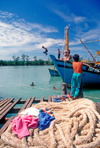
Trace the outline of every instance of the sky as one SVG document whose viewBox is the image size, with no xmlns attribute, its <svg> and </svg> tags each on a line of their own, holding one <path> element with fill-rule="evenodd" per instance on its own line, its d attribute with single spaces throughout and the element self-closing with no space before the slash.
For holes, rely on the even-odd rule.
<svg viewBox="0 0 100 148">
<path fill-rule="evenodd" d="M 65 45 L 64 47 L 65 41 L 65 27 L 69 25 L 69 48 L 71 52 L 71 55 L 78 54 L 80 55 L 80 57 L 91 59 L 90 55 L 86 49 L 80 41 L 80 38 L 84 42 L 98 40 L 100 39 L 100 0 L 0 0 L 0 60 L 13 60 L 12 56 L 19 57 L 23 54 L 28 55 L 31 61 L 35 55 L 37 59 L 41 59 L 45 60 L 48 59 L 50 54 L 57 56 L 57 51 L 59 47 L 62 54 L 65 49 Z M 96 53 L 96 49 L 100 51 L 100 42 L 95 42 L 93 43 L 85 44 L 89 50 L 94 56 Z M 41 47 L 44 46 L 48 49 L 48 55 L 43 54 L 44 49 Z"/>
</svg>

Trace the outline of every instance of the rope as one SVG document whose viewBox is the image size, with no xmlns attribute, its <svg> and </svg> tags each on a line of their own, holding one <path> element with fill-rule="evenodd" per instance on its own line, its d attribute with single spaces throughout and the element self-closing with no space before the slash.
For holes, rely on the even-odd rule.
<svg viewBox="0 0 100 148">
<path fill-rule="evenodd" d="M 54 70 L 54 88 L 55 86 L 55 68 Z"/>
<path fill-rule="evenodd" d="M 64 83 L 65 81 L 65 59 L 64 61 Z"/>
<path fill-rule="evenodd" d="M 66 34 L 64 32 L 64 38 L 63 43 L 62 50 L 61 54 L 62 52 L 63 54 L 63 48 L 65 44 L 65 36 Z M 63 56 L 63 55 L 62 53 L 62 58 Z"/>
<path fill-rule="evenodd" d="M 38 89 L 51 91 L 58 92 L 62 93 L 60 92 L 62 91 L 54 90 L 46 89 L 38 87 L 35 86 L 36 89 L 37 88 Z M 83 97 L 89 98 L 100 99 L 99 97 L 86 96 L 86 95 Z M 25 85 L 13 82 L 9 82 L 11 83 L 20 85 L 25 86 L 26 86 L 30 87 L 30 86 L 29 85 Z M 0 80 L 0 81 L 4 81 L 2 80 Z M 34 86 L 31 86 L 32 87 L 34 87 Z"/>
<path fill-rule="evenodd" d="M 100 41 L 100 40 L 97 40 L 93 41 L 83 42 L 86 43 L 95 42 Z"/>
<path fill-rule="evenodd" d="M 83 96 L 89 98 L 100 99 L 100 98 L 96 97 L 87 96 Z"/>
<path fill-rule="evenodd" d="M 57 90 L 52 90 L 43 88 L 37 87 L 36 86 L 34 87 L 38 89 L 51 91 L 58 92 L 62 92 Z M 28 85 L 25 85 L 13 82 L 9 82 L 11 83 L 19 85 L 24 86 L 31 87 Z M 0 80 L 1 81 L 2 81 L 4 80 Z M 33 87 L 35 86 L 30 86 Z"/>
</svg>

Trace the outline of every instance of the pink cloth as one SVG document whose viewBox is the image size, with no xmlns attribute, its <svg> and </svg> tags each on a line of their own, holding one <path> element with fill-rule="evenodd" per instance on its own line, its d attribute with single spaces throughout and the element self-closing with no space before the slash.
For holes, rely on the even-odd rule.
<svg viewBox="0 0 100 148">
<path fill-rule="evenodd" d="M 16 117 L 13 119 L 11 124 L 12 128 L 14 134 L 17 134 L 20 139 L 23 137 L 30 135 L 28 129 L 28 127 L 35 129 L 37 126 L 38 122 L 38 118 L 33 117 L 30 115 L 21 115 L 20 117 Z"/>
</svg>

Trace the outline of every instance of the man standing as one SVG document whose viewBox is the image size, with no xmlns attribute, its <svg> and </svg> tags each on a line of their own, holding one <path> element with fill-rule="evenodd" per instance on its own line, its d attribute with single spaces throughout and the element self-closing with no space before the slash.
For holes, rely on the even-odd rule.
<svg viewBox="0 0 100 148">
<path fill-rule="evenodd" d="M 58 48 L 58 59 L 60 59 L 60 56 L 61 52 Z"/>
<path fill-rule="evenodd" d="M 73 68 L 74 72 L 72 76 L 71 83 L 71 98 L 76 99 L 77 99 L 80 89 L 82 76 L 82 62 L 79 61 L 79 55 L 77 54 L 76 53 L 73 57 L 74 61 L 73 64 Z"/>
</svg>

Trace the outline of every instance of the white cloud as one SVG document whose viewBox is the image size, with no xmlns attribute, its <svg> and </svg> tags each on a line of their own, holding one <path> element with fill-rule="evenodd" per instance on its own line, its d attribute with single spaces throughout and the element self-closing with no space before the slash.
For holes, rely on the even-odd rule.
<svg viewBox="0 0 100 148">
<path fill-rule="evenodd" d="M 36 50 L 38 51 L 39 50 L 42 48 L 42 44 L 43 45 L 47 47 L 58 45 L 60 45 L 62 44 L 62 40 L 58 39 L 57 40 L 52 38 L 48 38 L 46 37 L 46 33 L 58 32 L 58 30 L 51 26 L 42 26 L 41 24 L 35 23 L 29 23 L 22 19 L 15 21 L 15 20 L 11 18 L 10 21 L 8 21 L 4 19 L 0 20 L 0 56 L 4 57 L 8 56 L 12 54 L 13 56 L 15 53 L 19 53 L 21 51 L 26 52 L 30 52 Z M 7 18 L 11 16 L 13 16 L 14 15 L 7 12 L 1 12 L 0 10 L 0 17 L 2 14 L 2 19 L 4 15 L 6 19 Z"/>
<path fill-rule="evenodd" d="M 92 29 L 86 32 L 81 32 L 76 35 L 76 37 L 80 38 L 81 39 L 83 40 L 81 41 L 85 41 L 83 42 L 88 41 L 99 39 L 99 35 L 100 29 L 98 26 L 96 29 Z"/>
<path fill-rule="evenodd" d="M 72 40 L 74 41 L 69 42 L 69 45 L 79 45 L 80 44 L 80 40 L 76 38 L 77 39 Z"/>
<path fill-rule="evenodd" d="M 67 22 L 69 22 L 73 21 L 71 17 L 66 15 L 62 12 L 55 9 L 53 11 L 59 16 Z"/>
<path fill-rule="evenodd" d="M 11 17 L 15 15 L 13 14 L 8 12 L 2 11 L 0 11 L 0 18 L 13 18 Z"/>
<path fill-rule="evenodd" d="M 76 16 L 74 16 L 74 22 L 77 23 L 84 22 L 86 19 L 86 17 Z"/>
<path fill-rule="evenodd" d="M 33 28 L 33 30 L 36 29 L 38 30 L 38 32 L 50 33 L 54 32 L 58 32 L 58 30 L 51 26 L 45 26 L 45 27 L 40 24 L 36 23 L 30 23 L 23 21 L 25 20 L 21 20 L 18 22 L 12 22 L 12 23 L 14 26 L 19 28 L 22 29 L 29 31 L 31 31 Z"/>
<path fill-rule="evenodd" d="M 66 15 L 62 12 L 58 10 L 54 9 L 53 8 L 53 12 L 54 12 L 63 19 L 67 22 L 71 22 L 78 23 L 84 22 L 86 19 L 86 17 L 79 16 L 73 15 L 75 14 Z"/>
</svg>

